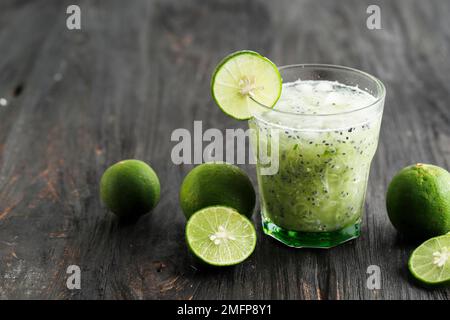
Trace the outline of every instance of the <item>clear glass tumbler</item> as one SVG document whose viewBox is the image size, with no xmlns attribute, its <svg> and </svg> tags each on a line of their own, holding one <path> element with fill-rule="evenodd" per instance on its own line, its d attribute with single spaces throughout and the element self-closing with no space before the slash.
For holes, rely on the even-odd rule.
<svg viewBox="0 0 450 320">
<path fill-rule="evenodd" d="M 360 89 L 371 95 L 371 99 L 347 111 L 331 113 L 309 112 L 298 113 L 277 110 L 277 105 L 272 108 L 259 104 L 254 104 L 251 108 L 253 118 L 248 122 L 251 129 L 251 144 L 255 155 L 263 228 L 264 232 L 285 244 L 293 247 L 330 248 L 359 236 L 370 166 L 377 147 L 385 95 L 385 87 L 378 79 L 364 72 L 354 69 L 340 66 L 316 65 L 292 65 L 279 68 L 284 83 L 309 80 L 314 81 L 325 80 Z M 292 104 L 299 102 L 293 99 Z"/>
</svg>

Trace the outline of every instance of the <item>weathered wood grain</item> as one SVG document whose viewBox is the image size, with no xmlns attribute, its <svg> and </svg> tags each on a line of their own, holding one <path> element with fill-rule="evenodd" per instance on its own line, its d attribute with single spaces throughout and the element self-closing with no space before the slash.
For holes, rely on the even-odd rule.
<svg viewBox="0 0 450 320">
<path fill-rule="evenodd" d="M 415 162 L 428 162 L 450 168 L 450 26 L 448 1 L 387 1 L 239 0 L 81 1 L 9 1 L 0 3 L 0 96 L 8 100 L 8 105 L 0 108 L 0 298 L 93 299 L 218 299 L 222 298 L 281 299 L 449 299 L 450 291 L 443 289 L 430 291 L 419 288 L 409 278 L 405 263 L 415 244 L 398 237 L 385 213 L 384 194 L 389 180 L 399 168 Z M 372 167 L 363 232 L 360 239 L 328 251 L 290 249 L 264 236 L 259 226 L 260 218 L 254 215 L 259 237 L 256 251 L 247 262 L 227 270 L 198 271 L 188 256 L 184 242 L 184 218 L 178 205 L 178 189 L 184 175 L 191 169 L 190 165 L 174 166 L 170 160 L 172 130 L 179 128 L 192 129 L 194 120 L 202 120 L 204 129 L 247 127 L 221 114 L 209 95 L 209 77 L 216 63 L 226 54 L 238 49 L 252 49 L 267 55 L 279 65 L 311 62 L 341 64 L 366 70 L 383 80 L 388 90 L 379 148 Z M 98 182 L 106 166 L 125 158 L 138 158 L 149 162 L 159 174 L 162 186 L 162 198 L 157 208 L 134 225 L 120 226 L 102 206 L 98 196 Z M 68 31 L 65 26 L 67 4 L 79 4 L 82 11 L 82 31 Z M 367 5 L 377 3 L 382 9 L 382 30 L 368 30 L 365 25 Z M 66 267 L 73 263 L 82 268 L 82 290 L 69 291 L 66 287 Z M 373 291 L 366 289 L 367 266 L 379 265 L 382 273 L 382 289 Z M 254 167 L 244 166 L 255 182 Z"/>
</svg>

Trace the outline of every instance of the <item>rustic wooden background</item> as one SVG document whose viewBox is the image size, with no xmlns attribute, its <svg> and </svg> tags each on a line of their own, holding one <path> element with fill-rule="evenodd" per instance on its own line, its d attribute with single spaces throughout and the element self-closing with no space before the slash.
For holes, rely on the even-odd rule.
<svg viewBox="0 0 450 320">
<path fill-rule="evenodd" d="M 276 299 L 449 299 L 450 289 L 428 291 L 416 286 L 409 277 L 406 265 L 409 254 L 416 245 L 399 237 L 388 221 L 384 204 L 386 187 L 393 174 L 403 166 L 417 162 L 427 162 L 450 168 L 450 1 L 440 1 L 283 0 L 215 1 L 197 0 L 113 1 L 2 0 L 0 6 L 0 96 L 9 102 L 0 108 L 0 298 L 91 299 L 219 299 L 223 298 Z M 310 62 L 340 64 L 363 69 L 382 79 L 387 88 L 387 98 L 379 148 L 373 163 L 367 199 L 366 214 L 361 238 L 331 250 L 296 250 L 285 247 L 262 235 L 259 216 L 254 218 L 259 237 L 256 251 L 245 263 L 229 269 L 200 271 L 193 267 L 184 242 L 184 218 L 178 204 L 178 187 L 192 165 L 175 166 L 170 160 L 172 131 L 177 128 L 192 129 L 194 120 L 202 120 L 204 129 L 247 127 L 225 116 L 213 103 L 209 93 L 210 74 L 218 61 L 230 51 L 252 49 L 265 54 L 279 65 Z M 162 198 L 157 208 L 134 225 L 120 226 L 99 201 L 99 178 L 108 165 L 125 158 L 138 158 L 149 162 L 159 174 L 162 186 Z M 66 27 L 66 9 L 69 4 L 79 4 L 82 12 L 82 31 L 69 31 Z M 66 289 L 66 268 L 74 263 L 82 268 L 82 290 Z M 370 3 L 381 6 L 382 30 L 366 29 L 367 7 Z M 381 267 L 382 290 L 366 289 L 367 268 L 370 264 Z M 254 167 L 244 166 L 255 182 Z"/>
</svg>

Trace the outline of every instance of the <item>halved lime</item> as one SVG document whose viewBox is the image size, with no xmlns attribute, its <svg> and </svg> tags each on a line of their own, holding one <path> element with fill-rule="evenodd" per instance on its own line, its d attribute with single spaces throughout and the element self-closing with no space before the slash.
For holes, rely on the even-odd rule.
<svg viewBox="0 0 450 320">
<path fill-rule="evenodd" d="M 450 235 L 445 235 L 432 238 L 426 241 L 413 251 L 408 264 L 410 271 L 415 278 L 424 284 L 432 286 L 443 285 L 450 285 Z"/>
<path fill-rule="evenodd" d="M 257 105 L 257 102 L 268 107 L 273 107 L 279 98 L 282 90 L 282 80 L 279 72 L 275 64 L 268 59 L 253 51 L 244 50 L 233 53 L 224 58 L 216 68 L 213 74 L 211 82 L 211 90 L 214 100 L 224 113 L 238 120 L 243 120 L 251 118 L 250 108 L 251 104 Z"/>
<path fill-rule="evenodd" d="M 256 233 L 252 223 L 248 219 L 231 208 L 222 206 L 214 206 L 205 208 L 195 213 L 188 221 L 186 227 L 186 239 L 188 246 L 194 255 L 207 264 L 215 266 L 229 266 L 237 264 L 248 258 L 254 250 L 256 245 Z"/>
</svg>

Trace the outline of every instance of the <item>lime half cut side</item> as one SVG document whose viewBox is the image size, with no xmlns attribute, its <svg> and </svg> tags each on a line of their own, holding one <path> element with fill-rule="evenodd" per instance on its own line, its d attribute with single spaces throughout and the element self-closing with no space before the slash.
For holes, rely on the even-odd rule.
<svg viewBox="0 0 450 320">
<path fill-rule="evenodd" d="M 245 120 L 251 118 L 250 108 L 252 104 L 256 105 L 259 103 L 268 107 L 273 107 L 279 98 L 282 90 L 282 80 L 280 74 L 276 65 L 267 58 L 255 52 L 246 50 L 233 53 L 229 55 L 221 61 L 214 71 L 211 82 L 211 90 L 214 100 L 224 113 L 238 120 Z"/>
<path fill-rule="evenodd" d="M 186 226 L 186 240 L 189 248 L 194 255 L 208 265 L 219 266 L 229 266 L 237 264 L 248 258 L 254 250 L 256 245 L 256 233 L 252 223 L 248 219 L 231 208 L 220 206 L 206 207 L 192 215 Z"/>
<path fill-rule="evenodd" d="M 432 238 L 426 241 L 413 251 L 408 264 L 409 269 L 414 277 L 422 283 L 429 286 L 435 286 L 450 285 L 450 235 L 445 235 Z"/>
</svg>

